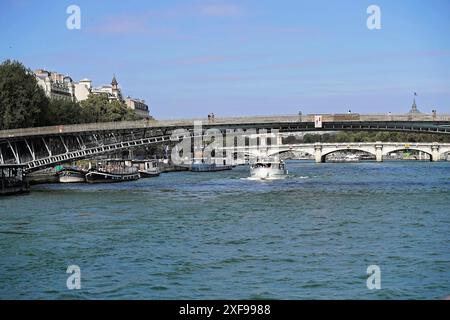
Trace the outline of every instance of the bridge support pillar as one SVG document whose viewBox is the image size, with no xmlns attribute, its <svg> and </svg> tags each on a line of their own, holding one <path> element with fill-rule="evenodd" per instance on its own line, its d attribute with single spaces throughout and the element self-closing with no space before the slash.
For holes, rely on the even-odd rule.
<svg viewBox="0 0 450 320">
<path fill-rule="evenodd" d="M 382 154 L 383 146 L 382 142 L 376 142 L 375 148 L 376 160 L 378 162 L 383 162 L 383 158 Z"/>
<path fill-rule="evenodd" d="M 277 139 L 276 143 L 278 147 L 281 147 L 282 145 L 282 136 L 279 134 L 278 133 L 276 139 Z"/>
<path fill-rule="evenodd" d="M 439 149 L 440 151 L 440 147 L 438 143 L 433 143 L 432 148 L 431 146 L 432 152 L 431 157 L 431 161 L 435 162 L 440 161 L 441 155 Z"/>
<path fill-rule="evenodd" d="M 261 134 L 259 137 L 259 147 L 262 149 L 267 147 L 267 135 L 265 135 Z"/>
<path fill-rule="evenodd" d="M 320 143 L 316 143 L 314 147 L 315 153 L 315 162 L 317 163 L 321 163 L 325 162 L 325 157 L 322 156 L 322 145 Z"/>
</svg>

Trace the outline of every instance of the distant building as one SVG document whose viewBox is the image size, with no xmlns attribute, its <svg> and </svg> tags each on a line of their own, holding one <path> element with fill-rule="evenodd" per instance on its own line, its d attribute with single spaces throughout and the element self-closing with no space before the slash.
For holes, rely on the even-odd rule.
<svg viewBox="0 0 450 320">
<path fill-rule="evenodd" d="M 103 94 L 107 96 L 110 101 L 114 100 L 123 101 L 121 89 L 119 87 L 115 75 L 114 75 L 112 80 L 111 85 L 105 85 L 101 87 L 91 89 L 91 93 L 94 94 Z"/>
<path fill-rule="evenodd" d="M 411 114 L 417 114 L 421 113 L 418 109 L 416 103 L 415 99 L 414 98 L 413 103 L 411 109 L 409 112 Z"/>
<path fill-rule="evenodd" d="M 75 83 L 75 98 L 77 102 L 81 101 L 86 100 L 91 92 L 92 88 L 92 84 L 91 80 L 85 78 L 81 80 L 77 83 Z"/>
<path fill-rule="evenodd" d="M 74 82 L 71 77 L 59 73 L 46 71 L 47 70 L 39 69 L 34 72 L 39 85 L 42 87 L 48 97 L 52 99 L 64 99 L 70 101 L 80 102 L 88 99 L 90 94 L 99 95 L 105 95 L 111 101 L 117 101 L 124 102 L 128 108 L 134 110 L 137 115 L 143 118 L 149 118 L 149 108 L 145 101 L 140 99 L 136 99 L 128 97 L 124 100 L 122 94 L 122 93 L 115 75 L 113 77 L 110 85 L 106 85 L 94 88 L 90 79 L 83 79 L 78 82 Z"/>
<path fill-rule="evenodd" d="M 135 99 L 128 97 L 125 100 L 125 105 L 126 103 L 127 107 L 134 110 L 136 115 L 143 118 L 149 118 L 149 108 L 147 104 L 145 104 L 145 101 L 140 99 Z"/>
<path fill-rule="evenodd" d="M 41 69 L 37 69 L 35 72 L 35 76 L 37 80 L 38 84 L 44 91 L 47 96 L 51 99 L 62 99 L 70 101 L 75 101 L 75 85 L 73 81 L 69 76 L 58 73 L 45 70 Z"/>
</svg>

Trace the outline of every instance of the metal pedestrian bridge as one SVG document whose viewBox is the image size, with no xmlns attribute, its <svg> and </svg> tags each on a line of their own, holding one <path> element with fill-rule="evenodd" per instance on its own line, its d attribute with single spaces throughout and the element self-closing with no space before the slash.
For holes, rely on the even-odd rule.
<svg viewBox="0 0 450 320">
<path fill-rule="evenodd" d="M 316 115 L 234 117 L 209 119 L 159 120 L 148 120 L 56 126 L 7 130 L 0 130 L 0 164 L 24 164 L 27 171 L 33 171 L 58 164 L 97 156 L 123 150 L 181 139 L 187 135 L 194 135 L 195 129 L 201 126 L 202 132 L 214 129 L 225 134 L 231 132 L 238 131 L 243 134 L 247 132 L 281 132 L 336 131 L 377 131 L 410 132 L 446 135 L 450 135 L 450 115 L 406 114 L 401 115 L 383 114 L 364 115 L 360 114 L 324 114 Z"/>
</svg>

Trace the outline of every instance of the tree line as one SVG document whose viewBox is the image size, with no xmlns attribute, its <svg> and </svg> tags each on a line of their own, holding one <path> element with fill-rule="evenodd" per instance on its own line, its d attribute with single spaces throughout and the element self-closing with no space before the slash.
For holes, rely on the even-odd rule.
<svg viewBox="0 0 450 320">
<path fill-rule="evenodd" d="M 46 96 L 44 91 L 38 84 L 33 71 L 26 67 L 21 63 L 17 61 L 6 60 L 0 66 L 0 130 L 30 127 L 101 122 L 119 121 L 128 120 L 137 120 L 138 118 L 132 109 L 127 108 L 123 102 L 119 101 L 110 101 L 106 95 L 91 95 L 85 100 L 79 103 L 66 100 L 60 100 L 50 99 Z"/>
</svg>

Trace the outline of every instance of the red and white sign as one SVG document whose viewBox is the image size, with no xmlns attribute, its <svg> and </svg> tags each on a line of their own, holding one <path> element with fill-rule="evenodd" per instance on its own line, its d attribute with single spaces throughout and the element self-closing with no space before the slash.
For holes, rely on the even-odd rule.
<svg viewBox="0 0 450 320">
<path fill-rule="evenodd" d="M 315 128 L 322 128 L 322 116 L 318 115 L 320 116 L 315 116 Z"/>
</svg>

